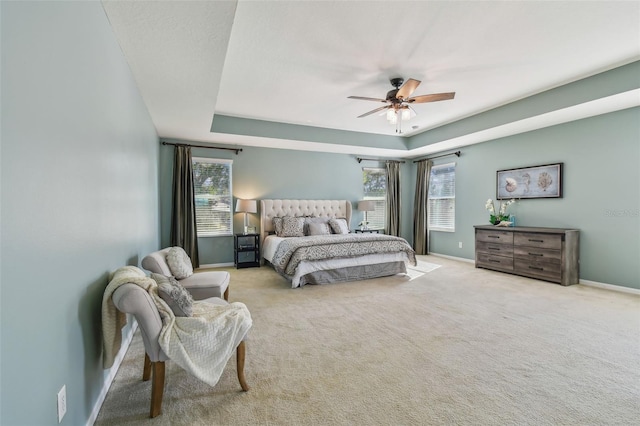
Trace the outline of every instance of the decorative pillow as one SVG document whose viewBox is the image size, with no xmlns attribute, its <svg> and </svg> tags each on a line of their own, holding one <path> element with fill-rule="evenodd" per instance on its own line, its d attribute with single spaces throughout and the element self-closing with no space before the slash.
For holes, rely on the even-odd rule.
<svg viewBox="0 0 640 426">
<path fill-rule="evenodd" d="M 158 285 L 158 294 L 168 305 L 171 309 L 176 317 L 188 317 L 192 316 L 192 311 L 193 299 L 190 293 L 173 277 L 168 277 L 160 274 L 152 273 L 151 278 L 155 280 Z"/>
<path fill-rule="evenodd" d="M 324 223 L 328 225 L 329 217 L 323 216 L 324 217 L 314 216 L 310 216 L 305 218 L 304 231 L 305 235 L 309 235 L 309 225 L 313 223 Z"/>
<path fill-rule="evenodd" d="M 283 233 L 282 228 L 283 218 L 281 217 L 275 217 L 271 219 L 273 220 L 272 221 L 275 233 L 277 236 L 281 237 Z"/>
<path fill-rule="evenodd" d="M 334 234 L 348 234 L 349 232 L 349 228 L 347 222 L 345 218 L 332 218 L 329 220 L 329 224 Z"/>
<path fill-rule="evenodd" d="M 304 236 L 304 229 L 305 217 L 300 217 L 284 216 L 282 224 L 282 237 L 295 237 Z"/>
<path fill-rule="evenodd" d="M 331 229 L 328 222 L 312 222 L 307 225 L 307 230 L 306 235 L 310 236 L 315 235 L 331 235 Z"/>
<path fill-rule="evenodd" d="M 175 278 L 179 279 L 183 279 L 193 275 L 193 267 L 189 257 L 186 253 L 183 248 L 179 247 L 171 247 L 166 257 L 167 263 L 171 272 Z"/>
</svg>

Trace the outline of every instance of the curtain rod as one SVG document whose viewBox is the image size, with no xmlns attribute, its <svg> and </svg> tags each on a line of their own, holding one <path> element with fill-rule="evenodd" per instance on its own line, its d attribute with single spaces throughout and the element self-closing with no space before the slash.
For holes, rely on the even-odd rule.
<svg viewBox="0 0 640 426">
<path fill-rule="evenodd" d="M 163 145 L 184 146 L 188 146 L 197 148 L 201 148 L 214 149 L 223 150 L 234 151 L 236 155 L 237 155 L 244 150 L 241 148 L 237 148 L 217 147 L 200 145 L 184 144 L 171 143 L 169 142 L 163 141 L 162 144 Z"/>
<path fill-rule="evenodd" d="M 445 154 L 440 155 L 432 157 L 425 158 L 420 160 L 416 160 L 412 162 L 415 163 L 422 161 L 434 159 L 448 156 L 453 155 L 457 155 L 455 156 L 460 157 L 461 153 L 461 151 L 456 151 L 456 152 Z"/>
<path fill-rule="evenodd" d="M 389 160 L 377 159 L 367 158 L 355 157 L 359 164 L 360 163 L 363 161 L 368 161 L 387 162 L 392 162 L 405 163 L 405 161 L 401 160 Z"/>
</svg>

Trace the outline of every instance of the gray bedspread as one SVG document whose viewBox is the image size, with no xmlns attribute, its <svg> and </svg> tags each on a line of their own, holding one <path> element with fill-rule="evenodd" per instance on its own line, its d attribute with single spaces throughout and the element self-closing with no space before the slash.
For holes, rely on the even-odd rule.
<svg viewBox="0 0 640 426">
<path fill-rule="evenodd" d="M 273 257 L 272 264 L 279 273 L 291 276 L 301 261 L 324 260 L 338 258 L 347 258 L 370 254 L 383 253 L 405 252 L 410 260 L 411 265 L 416 265 L 415 252 L 404 238 L 380 234 L 336 234 L 328 235 L 297 237 L 287 238 L 279 244 Z"/>
</svg>

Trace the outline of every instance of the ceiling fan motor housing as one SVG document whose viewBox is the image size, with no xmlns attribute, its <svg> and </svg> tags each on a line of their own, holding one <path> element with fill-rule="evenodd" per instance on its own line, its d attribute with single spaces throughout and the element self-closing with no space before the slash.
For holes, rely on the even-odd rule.
<svg viewBox="0 0 640 426">
<path fill-rule="evenodd" d="M 396 97 L 398 90 L 400 89 L 393 89 L 387 93 L 386 98 L 387 101 L 393 104 L 402 102 Z"/>
<path fill-rule="evenodd" d="M 395 87 L 396 88 L 392 90 L 387 93 L 386 98 L 387 101 L 390 102 L 395 105 L 401 103 L 401 102 L 402 101 L 397 98 L 397 94 L 401 85 L 405 82 L 403 78 L 391 78 L 390 81 L 391 85 Z"/>
</svg>

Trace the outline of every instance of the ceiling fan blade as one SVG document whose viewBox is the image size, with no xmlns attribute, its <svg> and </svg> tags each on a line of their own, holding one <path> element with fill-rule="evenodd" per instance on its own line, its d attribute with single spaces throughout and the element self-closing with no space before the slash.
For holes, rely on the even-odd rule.
<svg viewBox="0 0 640 426">
<path fill-rule="evenodd" d="M 374 98 L 368 97 L 352 96 L 347 97 L 350 99 L 364 100 L 380 102 L 386 103 L 387 101 L 384 99 Z"/>
<path fill-rule="evenodd" d="M 408 79 L 400 88 L 396 94 L 396 98 L 400 98 L 405 99 L 409 98 L 419 85 L 420 85 L 421 81 L 413 79 Z"/>
<path fill-rule="evenodd" d="M 453 99 L 455 95 L 455 92 L 449 92 L 447 93 L 442 93 L 425 95 L 417 96 L 413 98 L 406 99 L 405 102 L 410 103 L 423 103 L 440 101 Z"/>
<path fill-rule="evenodd" d="M 392 108 L 391 107 L 391 105 L 387 105 L 379 108 L 377 108 L 361 115 L 356 118 L 360 118 L 368 116 L 384 109 Z"/>
</svg>

